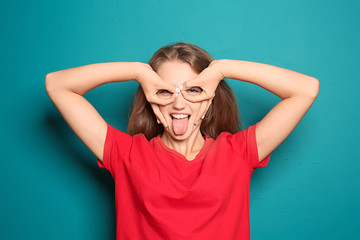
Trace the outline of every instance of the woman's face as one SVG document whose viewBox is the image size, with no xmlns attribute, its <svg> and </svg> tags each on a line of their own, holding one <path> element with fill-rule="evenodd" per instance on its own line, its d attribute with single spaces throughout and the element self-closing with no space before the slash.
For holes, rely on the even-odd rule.
<svg viewBox="0 0 360 240">
<path fill-rule="evenodd" d="M 196 119 L 199 119 L 199 114 L 205 114 L 200 110 L 204 111 L 202 106 L 203 102 L 195 103 L 185 100 L 181 92 L 176 98 L 174 102 L 170 104 L 162 106 L 159 106 L 160 110 L 168 124 L 169 128 L 165 130 L 164 134 L 170 134 L 171 137 L 177 140 L 183 140 L 187 139 L 191 135 L 200 133 L 200 124 L 195 124 Z M 179 87 L 181 85 L 186 81 L 194 78 L 199 75 L 193 70 L 189 64 L 184 62 L 178 61 L 167 61 L 169 62 L 162 63 L 158 69 L 157 74 L 164 80 Z M 168 92 L 160 92 L 157 94 L 171 94 Z M 193 89 L 192 89 L 191 91 L 197 91 Z"/>
</svg>

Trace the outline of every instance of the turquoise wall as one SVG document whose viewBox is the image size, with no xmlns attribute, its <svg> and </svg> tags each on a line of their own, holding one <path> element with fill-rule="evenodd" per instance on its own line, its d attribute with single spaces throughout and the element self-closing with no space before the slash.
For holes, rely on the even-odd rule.
<svg viewBox="0 0 360 240">
<path fill-rule="evenodd" d="M 265 0 L 181 1 L 62 0 L 57 1 L 35 0 L 5 0 L 0 3 L 1 107 L 1 145 L 2 165 L 0 169 L 0 239 L 115 239 L 115 226 L 113 182 L 109 173 L 97 167 L 96 159 L 70 130 L 47 96 L 44 87 L 45 75 L 50 72 L 92 63 L 115 61 L 148 61 L 154 51 L 163 45 L 179 41 L 191 42 L 205 48 L 215 59 L 228 58 L 262 62 L 290 69 L 316 77 L 320 80 L 320 93 L 312 108 L 292 134 L 273 154 L 268 167 L 255 171 L 251 185 L 251 239 L 357 239 L 360 214 L 359 143 L 359 96 L 360 80 L 358 56 L 360 52 L 359 1 Z M 128 113 L 137 84 L 133 81 L 102 86 L 85 95 L 107 121 L 122 130 L 126 129 Z M 256 86 L 229 80 L 236 93 L 245 128 L 258 121 L 278 102 L 278 98 Z"/>
</svg>

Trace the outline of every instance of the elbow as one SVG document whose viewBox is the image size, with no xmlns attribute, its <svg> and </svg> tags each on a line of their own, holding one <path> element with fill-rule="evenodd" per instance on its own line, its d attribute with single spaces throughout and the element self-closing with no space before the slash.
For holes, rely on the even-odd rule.
<svg viewBox="0 0 360 240">
<path fill-rule="evenodd" d="M 311 77 L 309 85 L 309 96 L 315 100 L 317 98 L 319 91 L 319 84 L 320 84 L 318 79 Z"/>
<path fill-rule="evenodd" d="M 317 98 L 319 91 L 319 80 L 315 78 L 311 77 L 310 77 L 308 78 L 307 79 L 306 84 L 303 85 L 301 93 L 302 96 L 313 100 L 313 101 Z"/>
<path fill-rule="evenodd" d="M 45 78 L 45 87 L 47 94 L 48 92 L 49 97 L 51 93 L 55 91 L 57 87 L 56 86 L 56 81 L 54 77 L 54 73 L 48 73 Z"/>
<path fill-rule="evenodd" d="M 52 73 L 48 73 L 45 77 L 45 88 L 48 93 L 51 89 L 52 87 L 52 80 L 51 82 L 52 77 Z"/>
</svg>

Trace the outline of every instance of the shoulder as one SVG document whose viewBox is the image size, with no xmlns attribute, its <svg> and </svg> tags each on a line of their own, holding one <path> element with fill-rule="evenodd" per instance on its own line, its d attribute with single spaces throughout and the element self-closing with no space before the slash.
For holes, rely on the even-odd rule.
<svg viewBox="0 0 360 240">
<path fill-rule="evenodd" d="M 221 133 L 215 141 L 219 143 L 219 146 L 226 150 L 234 152 L 239 155 L 243 158 L 248 160 L 250 164 L 253 169 L 260 167 L 266 166 L 269 160 L 270 155 L 265 158 L 264 161 L 259 161 L 258 149 L 257 145 L 256 136 L 256 129 L 258 122 L 244 130 L 242 130 L 234 134 L 229 133 L 225 132 Z"/>
<path fill-rule="evenodd" d="M 149 142 L 143 134 L 137 134 L 133 136 L 118 129 L 111 125 L 107 124 L 107 130 L 104 148 L 104 152 L 103 163 L 100 167 L 107 168 L 113 174 L 119 163 L 128 161 L 130 156 L 132 152 L 138 152 L 144 148 L 149 145 Z"/>
<path fill-rule="evenodd" d="M 237 144 L 241 143 L 245 143 L 248 139 L 249 141 L 248 137 L 255 136 L 256 123 L 255 125 L 250 126 L 246 129 L 240 131 L 236 133 L 223 132 L 220 134 L 218 136 L 215 141 L 218 142 L 225 142 L 232 143 L 236 142 Z"/>
<path fill-rule="evenodd" d="M 105 144 L 105 150 L 108 154 L 112 154 L 116 152 L 120 153 L 120 156 L 128 156 L 134 146 L 139 146 L 139 147 L 150 144 L 149 143 L 149 142 L 144 135 L 145 134 L 137 134 L 133 135 L 133 136 L 127 133 L 120 130 L 113 126 L 108 124 L 106 137 Z"/>
<path fill-rule="evenodd" d="M 141 133 L 133 135 L 133 136 L 123 131 L 122 131 L 111 125 L 107 124 L 107 133 L 106 138 L 110 140 L 120 141 L 148 141 L 145 136 L 145 135 Z"/>
<path fill-rule="evenodd" d="M 256 127 L 257 123 L 245 129 L 233 134 L 228 132 L 223 132 L 216 138 L 215 142 L 219 147 L 223 147 L 228 149 L 242 154 L 246 153 L 249 149 L 253 150 L 256 149 Z"/>
</svg>

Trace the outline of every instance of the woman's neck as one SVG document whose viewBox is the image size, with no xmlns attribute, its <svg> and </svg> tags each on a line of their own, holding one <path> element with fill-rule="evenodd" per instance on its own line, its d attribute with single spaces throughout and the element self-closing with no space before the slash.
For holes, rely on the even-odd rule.
<svg viewBox="0 0 360 240">
<path fill-rule="evenodd" d="M 161 137 L 161 138 L 165 145 L 170 148 L 178 152 L 183 155 L 186 159 L 190 161 L 194 159 L 201 150 L 205 142 L 205 140 L 200 131 L 197 131 L 197 132 L 191 135 L 187 138 L 183 140 L 174 139 L 171 135 L 166 132 L 165 131 Z"/>
</svg>

